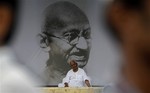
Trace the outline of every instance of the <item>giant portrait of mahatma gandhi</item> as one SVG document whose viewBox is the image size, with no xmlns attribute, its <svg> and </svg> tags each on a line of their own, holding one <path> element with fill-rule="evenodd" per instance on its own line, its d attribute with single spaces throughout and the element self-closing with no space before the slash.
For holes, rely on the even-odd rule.
<svg viewBox="0 0 150 93">
<path fill-rule="evenodd" d="M 65 76 L 68 70 L 70 70 L 70 68 L 68 62 L 71 60 L 76 60 L 80 68 L 83 68 L 88 62 L 90 52 L 91 44 L 91 34 L 90 36 L 91 30 L 90 25 L 87 17 L 81 9 L 79 8 L 74 4 L 67 1 L 60 1 L 52 4 L 47 7 L 44 12 L 44 20 L 41 33 L 38 35 L 42 38 L 40 40 L 41 48 L 49 48 L 48 52 L 49 54 L 49 58 L 46 63 L 46 68 L 45 72 L 47 77 L 48 83 L 49 84 L 56 84 L 60 83 Z"/>
</svg>

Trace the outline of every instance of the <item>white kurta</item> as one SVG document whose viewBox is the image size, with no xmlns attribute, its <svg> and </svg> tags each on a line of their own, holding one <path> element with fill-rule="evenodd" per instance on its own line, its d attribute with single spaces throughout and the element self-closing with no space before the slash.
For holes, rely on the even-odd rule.
<svg viewBox="0 0 150 93">
<path fill-rule="evenodd" d="M 84 70 L 80 68 L 79 67 L 77 72 L 73 72 L 72 68 L 70 71 L 69 70 L 64 80 L 64 82 L 67 82 L 70 88 L 71 87 L 83 87 L 85 84 L 85 80 L 89 80 L 89 79 Z"/>
<path fill-rule="evenodd" d="M 16 62 L 16 57 L 15 59 L 14 55 L 9 48 L 5 47 L 0 47 L 0 67 L 1 65 L 0 70 L 0 93 L 39 93 L 39 91 L 34 88 L 35 83 L 34 82 L 30 77 L 28 74 L 28 73 L 24 68 L 24 67 L 20 65 Z"/>
</svg>

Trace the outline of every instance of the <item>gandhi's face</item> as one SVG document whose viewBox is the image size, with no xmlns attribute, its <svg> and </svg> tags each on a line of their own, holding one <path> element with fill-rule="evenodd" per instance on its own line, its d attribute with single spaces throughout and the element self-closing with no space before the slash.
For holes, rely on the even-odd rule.
<svg viewBox="0 0 150 93">
<path fill-rule="evenodd" d="M 50 39 L 51 39 L 50 48 L 51 48 L 50 53 L 53 54 L 53 59 L 57 59 L 57 61 L 60 60 L 62 62 L 70 62 L 70 60 L 74 60 L 78 63 L 79 67 L 83 67 L 87 64 L 89 57 L 90 50 L 90 46 L 91 42 L 90 41 L 91 39 L 90 34 L 91 32 L 90 27 L 88 21 L 83 20 L 83 21 L 79 19 L 65 18 L 63 17 L 62 19 L 65 23 L 66 24 L 63 28 L 59 29 L 56 31 L 51 32 Z M 78 22 L 75 22 L 76 21 Z"/>
</svg>

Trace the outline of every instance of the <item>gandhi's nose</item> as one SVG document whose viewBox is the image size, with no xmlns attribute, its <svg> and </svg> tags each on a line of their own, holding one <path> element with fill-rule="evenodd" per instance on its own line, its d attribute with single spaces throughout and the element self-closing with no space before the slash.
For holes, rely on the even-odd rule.
<svg viewBox="0 0 150 93">
<path fill-rule="evenodd" d="M 86 39 L 84 37 L 80 37 L 76 45 L 77 48 L 83 49 L 87 49 L 88 46 L 87 43 Z"/>
</svg>

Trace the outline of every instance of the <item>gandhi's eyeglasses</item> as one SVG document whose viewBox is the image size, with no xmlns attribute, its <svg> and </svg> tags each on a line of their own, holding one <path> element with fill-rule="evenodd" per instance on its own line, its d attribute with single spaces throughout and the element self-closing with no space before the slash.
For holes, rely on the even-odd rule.
<svg viewBox="0 0 150 93">
<path fill-rule="evenodd" d="M 91 38 L 90 35 L 90 28 L 84 30 L 80 30 L 82 31 L 75 29 L 74 29 L 70 31 L 63 33 L 63 35 L 61 37 L 50 34 L 48 34 L 48 36 L 57 38 L 62 40 L 66 42 L 71 45 L 74 45 L 78 43 L 80 37 L 84 37 L 86 40 Z"/>
</svg>

